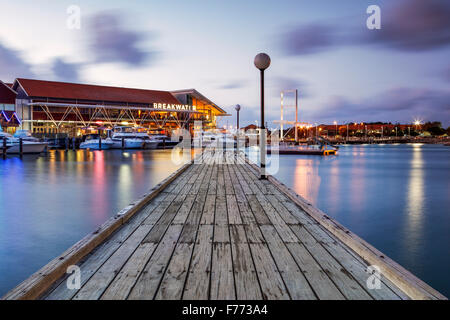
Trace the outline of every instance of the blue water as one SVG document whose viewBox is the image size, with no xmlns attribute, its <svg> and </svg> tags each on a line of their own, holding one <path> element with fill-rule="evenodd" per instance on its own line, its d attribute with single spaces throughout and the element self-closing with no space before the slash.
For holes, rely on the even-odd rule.
<svg viewBox="0 0 450 320">
<path fill-rule="evenodd" d="M 133 200 L 138 198 L 155 185 L 173 172 L 180 166 L 172 163 L 170 150 L 152 150 L 123 152 L 119 150 L 110 150 L 106 152 L 79 150 L 75 152 L 51 151 L 45 156 L 24 156 L 23 161 L 16 157 L 0 160 L 0 295 L 2 295 L 54 258 L 129 204 Z"/>
<path fill-rule="evenodd" d="M 341 146 L 338 156 L 321 157 L 315 156 L 280 156 L 280 170 L 274 175 L 318 207 L 447 296 L 450 296 L 450 257 L 449 253 L 450 237 L 450 148 L 438 145 Z M 96 151 L 53 151 L 46 155 L 0 160 L 0 295 L 5 293 L 98 226 L 174 171 L 180 166 L 171 162 L 171 151 L 136 151 L 124 152 L 118 151 Z"/>
</svg>

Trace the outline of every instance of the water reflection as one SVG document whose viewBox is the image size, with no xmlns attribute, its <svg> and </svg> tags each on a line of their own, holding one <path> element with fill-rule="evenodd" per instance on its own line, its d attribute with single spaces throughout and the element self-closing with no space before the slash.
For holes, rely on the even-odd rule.
<svg viewBox="0 0 450 320">
<path fill-rule="evenodd" d="M 423 225 L 424 203 L 424 164 L 421 145 L 414 145 L 409 168 L 409 178 L 407 196 L 407 203 L 406 207 L 407 219 L 407 229 L 405 233 L 407 236 L 406 241 L 408 245 L 412 245 L 418 241 L 421 237 Z"/>
<path fill-rule="evenodd" d="M 139 197 L 181 166 L 171 162 L 171 150 L 142 150 L 122 152 L 121 150 L 95 151 L 80 150 L 74 151 L 54 150 L 40 156 L 18 158 L 13 156 L 0 161 L 0 296 L 100 225 L 131 202 Z"/>
<path fill-rule="evenodd" d="M 301 195 L 313 204 L 317 205 L 319 191 L 321 180 L 320 176 L 318 174 L 318 166 L 314 166 L 314 159 L 297 159 L 295 162 L 295 168 L 294 175 L 293 188 L 297 193 Z"/>
</svg>

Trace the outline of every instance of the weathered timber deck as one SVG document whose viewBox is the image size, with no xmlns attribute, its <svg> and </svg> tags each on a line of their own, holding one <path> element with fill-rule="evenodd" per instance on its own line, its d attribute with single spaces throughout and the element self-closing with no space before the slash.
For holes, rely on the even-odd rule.
<svg viewBox="0 0 450 320">
<path fill-rule="evenodd" d="M 446 299 L 444 297 L 372 247 L 319 211 L 272 177 L 268 180 L 259 180 L 254 166 L 241 159 L 236 163 L 232 155 L 213 153 L 204 155 L 204 163 L 186 165 L 147 195 L 100 228 L 96 233 L 88 236 L 6 295 L 5 299 L 265 299 Z M 81 289 L 67 289 L 66 267 L 75 263 L 81 268 Z M 381 289 L 368 289 L 366 282 L 369 276 L 366 271 L 369 264 L 379 265 L 382 272 Z"/>
</svg>

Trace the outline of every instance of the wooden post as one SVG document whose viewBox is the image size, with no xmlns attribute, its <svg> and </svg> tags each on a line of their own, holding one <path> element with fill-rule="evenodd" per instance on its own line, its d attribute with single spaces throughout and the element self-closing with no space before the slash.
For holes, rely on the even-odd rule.
<svg viewBox="0 0 450 320">
<path fill-rule="evenodd" d="M 125 147 L 125 139 L 126 138 L 122 137 L 121 145 L 122 149 L 122 151 Z"/>
<path fill-rule="evenodd" d="M 99 150 L 102 150 L 102 139 L 100 135 L 99 138 Z"/>
<path fill-rule="evenodd" d="M 163 149 L 166 149 L 166 140 L 167 139 L 163 138 Z"/>
<path fill-rule="evenodd" d="M 5 137 L 3 137 L 3 159 L 6 159 L 7 147 L 7 138 Z"/>
<path fill-rule="evenodd" d="M 23 155 L 23 139 L 21 138 L 19 138 L 19 152 L 21 158 Z"/>
</svg>

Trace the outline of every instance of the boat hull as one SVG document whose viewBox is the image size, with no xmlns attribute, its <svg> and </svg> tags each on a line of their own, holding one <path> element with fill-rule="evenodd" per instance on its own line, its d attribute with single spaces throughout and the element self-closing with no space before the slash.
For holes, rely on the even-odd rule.
<svg viewBox="0 0 450 320">
<path fill-rule="evenodd" d="M 109 141 L 102 141 L 101 146 L 98 140 L 92 140 L 94 141 L 89 141 L 81 143 L 80 145 L 80 149 L 102 150 L 106 150 L 110 149 L 113 143 Z"/>
<path fill-rule="evenodd" d="M 46 143 L 37 143 L 32 142 L 28 143 L 23 143 L 22 148 L 22 153 L 25 154 L 37 154 L 42 153 L 47 145 Z M 20 152 L 20 148 L 19 144 L 14 144 L 12 145 L 8 145 L 7 148 L 6 153 L 9 154 L 19 154 Z M 0 154 L 3 154 L 3 148 L 0 147 Z"/>
<path fill-rule="evenodd" d="M 144 142 L 141 140 L 129 139 L 125 139 L 124 142 L 124 148 L 127 149 L 140 149 L 144 147 Z M 112 149 L 122 149 L 122 140 L 120 139 L 113 139 Z"/>
</svg>

